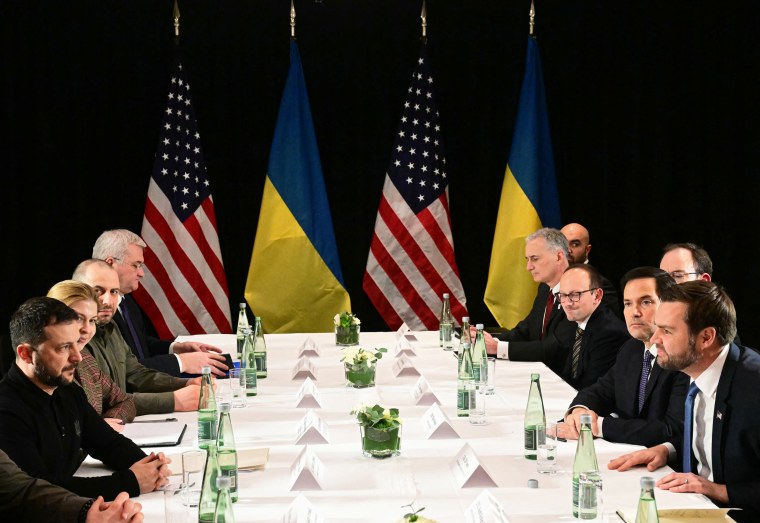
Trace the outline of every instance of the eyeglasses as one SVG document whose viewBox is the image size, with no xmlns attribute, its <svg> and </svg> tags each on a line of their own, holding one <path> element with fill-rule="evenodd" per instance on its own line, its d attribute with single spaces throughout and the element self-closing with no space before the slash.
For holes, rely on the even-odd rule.
<svg viewBox="0 0 760 523">
<path fill-rule="evenodd" d="M 557 301 L 561 303 L 565 299 L 569 301 L 570 303 L 574 303 L 578 302 L 581 298 L 582 294 L 589 292 L 593 292 L 599 288 L 592 288 L 582 291 L 577 291 L 569 293 L 563 293 L 559 292 L 555 294 Z"/>
<path fill-rule="evenodd" d="M 144 267 L 144 263 L 142 262 L 131 262 L 127 264 L 129 265 L 136 271 L 142 270 Z M 112 257 L 114 260 L 120 262 L 118 263 L 122 263 L 121 259 L 116 257 Z"/>
<path fill-rule="evenodd" d="M 669 273 L 672 278 L 677 281 L 684 280 L 687 276 L 692 275 L 698 275 L 702 273 L 698 272 L 690 272 L 678 270 L 677 271 L 673 271 Z"/>
</svg>

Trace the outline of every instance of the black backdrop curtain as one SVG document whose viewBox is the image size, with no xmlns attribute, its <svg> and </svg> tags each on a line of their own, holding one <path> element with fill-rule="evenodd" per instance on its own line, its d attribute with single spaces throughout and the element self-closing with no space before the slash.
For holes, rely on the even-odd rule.
<svg viewBox="0 0 760 523">
<path fill-rule="evenodd" d="M 760 289 L 754 263 L 760 256 L 760 248 L 752 235 L 757 227 L 760 65 L 760 2 L 537 0 L 537 36 L 542 55 L 563 220 L 583 222 L 592 232 L 592 262 L 613 282 L 634 265 L 657 264 L 665 242 L 693 241 L 704 245 L 715 260 L 715 279 L 726 287 L 737 304 L 742 342 L 760 346 L 760 328 L 754 320 L 753 302 Z M 4 323 L 24 298 L 45 293 L 54 282 L 69 277 L 77 262 L 89 256 L 95 239 L 104 229 L 125 227 L 139 233 L 167 87 L 172 48 L 172 0 L 49 1 L 5 0 L 1 4 L 0 107 L 2 182 L 2 300 L 0 318 Z M 385 327 L 360 287 L 385 171 L 406 88 L 419 51 L 420 2 L 409 0 L 296 0 L 297 31 L 344 276 L 356 312 L 368 331 Z M 233 308 L 242 297 L 254 239 L 270 144 L 288 63 L 290 0 L 181 0 L 181 44 L 212 187 Z M 449 165 L 451 210 L 457 258 L 473 322 L 494 323 L 482 301 L 499 198 L 510 145 L 527 41 L 529 0 L 428 0 L 429 47 Z"/>
</svg>

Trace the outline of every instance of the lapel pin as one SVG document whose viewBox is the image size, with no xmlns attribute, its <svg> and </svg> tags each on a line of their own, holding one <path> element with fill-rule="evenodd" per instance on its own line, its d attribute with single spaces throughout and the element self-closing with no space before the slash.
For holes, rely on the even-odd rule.
<svg viewBox="0 0 760 523">
<path fill-rule="evenodd" d="M 717 411 L 716 413 L 716 417 L 718 420 L 722 420 L 723 416 L 723 413 L 721 411 Z"/>
</svg>

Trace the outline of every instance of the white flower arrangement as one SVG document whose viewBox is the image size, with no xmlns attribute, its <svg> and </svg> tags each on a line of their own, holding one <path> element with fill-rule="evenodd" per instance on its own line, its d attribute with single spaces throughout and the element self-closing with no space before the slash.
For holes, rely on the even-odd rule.
<svg viewBox="0 0 760 523">
<path fill-rule="evenodd" d="M 353 325 L 360 325 L 361 323 L 360 319 L 355 315 L 347 311 L 339 313 L 334 316 L 334 325 L 337 327 L 347 328 Z"/>
<path fill-rule="evenodd" d="M 359 347 L 348 347 L 343 349 L 343 353 L 340 361 L 353 365 L 364 365 L 371 366 L 375 364 L 377 360 L 382 358 L 383 353 L 387 352 L 387 348 L 379 348 L 375 349 L 375 352 L 369 351 Z"/>
</svg>

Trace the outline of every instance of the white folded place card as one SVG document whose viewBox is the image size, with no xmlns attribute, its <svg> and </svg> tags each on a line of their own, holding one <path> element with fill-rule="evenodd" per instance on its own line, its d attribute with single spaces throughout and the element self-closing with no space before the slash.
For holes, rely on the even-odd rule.
<svg viewBox="0 0 760 523">
<path fill-rule="evenodd" d="M 484 490 L 474 501 L 468 508 L 465 513 L 465 518 L 467 523 L 509 523 L 509 520 L 503 507 L 490 491 Z"/>
<path fill-rule="evenodd" d="M 480 462 L 476 454 L 469 444 L 465 443 L 450 466 L 457 485 L 461 488 L 484 487 L 498 487 Z"/>
<path fill-rule="evenodd" d="M 311 503 L 303 494 L 299 494 L 290 505 L 283 516 L 282 523 L 323 523 L 324 518 L 320 510 Z"/>
<path fill-rule="evenodd" d="M 394 354 L 397 358 L 402 355 L 412 356 L 416 356 L 416 353 L 412 347 L 410 342 L 404 337 L 397 339 L 396 343 L 394 347 Z"/>
<path fill-rule="evenodd" d="M 307 338 L 300 347 L 298 356 L 315 357 L 319 357 L 320 353 L 319 348 L 315 341 L 311 337 L 307 337 Z"/>
<path fill-rule="evenodd" d="M 323 466 L 320 460 L 311 450 L 308 446 L 305 446 L 296 459 L 291 468 L 290 490 L 322 490 L 321 484 L 323 475 Z"/>
<path fill-rule="evenodd" d="M 319 444 L 328 443 L 329 437 L 327 425 L 323 421 L 313 410 L 309 410 L 299 424 L 296 433 L 296 444 Z"/>
<path fill-rule="evenodd" d="M 309 357 L 301 356 L 297 361 L 293 369 L 292 376 L 292 380 L 308 377 L 312 379 L 316 380 L 316 370 Z"/>
<path fill-rule="evenodd" d="M 438 404 L 434 403 L 423 415 L 420 421 L 424 428 L 427 439 L 456 439 L 460 437 L 451 424 L 450 421 Z"/>
<path fill-rule="evenodd" d="M 419 376 L 420 372 L 417 370 L 412 362 L 407 356 L 402 354 L 401 356 L 397 357 L 393 364 L 392 368 L 395 375 L 399 377 L 402 376 Z"/>
<path fill-rule="evenodd" d="M 411 331 L 411 330 L 408 325 L 404 322 L 397 330 L 395 334 L 397 339 L 402 337 L 407 333 Z"/>
<path fill-rule="evenodd" d="M 306 377 L 298 392 L 296 399 L 296 408 L 321 408 L 321 396 L 316 386 L 310 377 Z"/>
<path fill-rule="evenodd" d="M 413 388 L 412 393 L 416 405 L 428 405 L 439 404 L 441 403 L 439 399 L 432 391 L 427 380 L 421 375 Z"/>
</svg>

